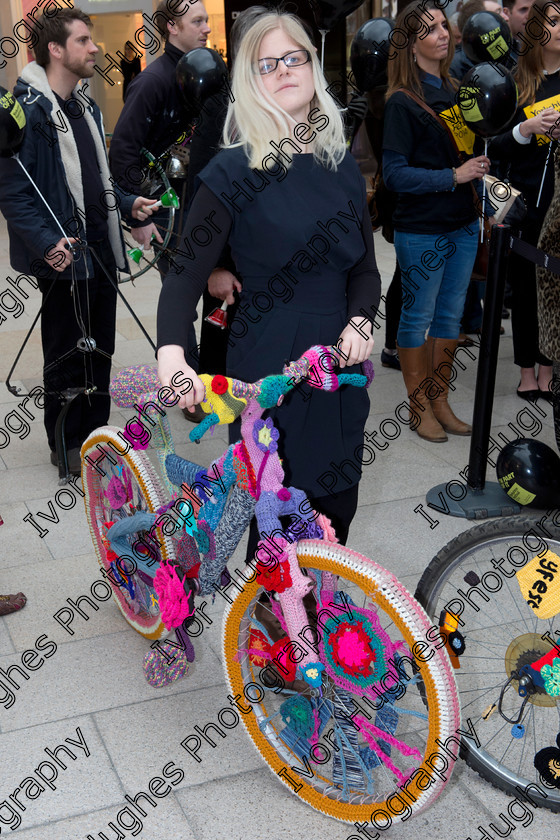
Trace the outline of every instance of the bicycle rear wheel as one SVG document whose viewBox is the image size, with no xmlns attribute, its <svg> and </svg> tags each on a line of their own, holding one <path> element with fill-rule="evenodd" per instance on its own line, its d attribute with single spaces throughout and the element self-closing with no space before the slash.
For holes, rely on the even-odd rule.
<svg viewBox="0 0 560 840">
<path fill-rule="evenodd" d="M 560 811 L 560 789 L 546 786 L 534 765 L 535 755 L 542 749 L 556 746 L 556 736 L 560 728 L 560 698 L 552 696 L 541 688 L 531 691 L 523 708 L 519 680 L 513 680 L 506 686 L 511 674 L 551 652 L 560 632 L 559 615 L 541 620 L 524 599 L 517 577 L 534 558 L 549 550 L 560 557 L 560 527 L 548 516 L 542 516 L 546 524 L 539 528 L 536 519 L 520 516 L 475 526 L 449 542 L 433 559 L 420 580 L 416 596 L 437 625 L 443 612 L 460 619 L 457 630 L 464 640 L 464 652 L 458 656 L 456 675 L 463 712 L 464 730 L 472 735 L 463 739 L 463 757 L 483 778 L 510 794 L 517 795 L 531 785 L 530 801 L 554 811 Z"/>
<path fill-rule="evenodd" d="M 167 500 L 156 473 L 145 453 L 131 449 L 127 454 L 118 454 L 124 447 L 123 441 L 117 434 L 118 428 L 107 426 L 95 430 L 82 445 L 82 477 L 86 514 L 97 557 L 105 578 L 112 587 L 114 599 L 129 625 L 148 639 L 160 639 L 168 633 L 161 619 L 153 579 L 161 560 L 174 558 L 172 541 L 159 531 L 150 537 L 143 531 L 132 532 L 127 538 L 131 548 L 129 560 L 112 557 L 106 535 L 108 524 L 131 516 L 139 511 L 155 513 Z M 139 568 L 133 556 L 139 551 L 144 551 L 150 560 L 149 573 Z M 108 455 L 101 459 L 100 452 L 104 452 Z M 131 547 L 138 542 L 134 553 Z"/>
<path fill-rule="evenodd" d="M 345 822 L 370 821 L 382 830 L 398 817 L 405 819 L 429 806 L 442 791 L 450 775 L 455 758 L 438 746 L 456 733 L 459 722 L 459 707 L 452 666 L 446 653 L 430 642 L 431 626 L 423 610 L 392 574 L 370 560 L 336 544 L 305 539 L 298 544 L 298 562 L 314 584 L 304 602 L 310 623 L 300 634 L 301 644 L 289 643 L 285 651 L 294 664 L 313 647 L 312 634 L 318 640 L 317 657 L 325 667 L 320 691 L 298 680 L 282 688 L 282 680 L 275 684 L 279 666 L 272 667 L 267 655 L 266 627 L 278 620 L 278 606 L 263 600 L 262 589 L 255 580 L 240 579 L 241 590 L 224 616 L 225 671 L 234 697 L 243 705 L 241 718 L 249 736 L 271 769 L 293 793 L 321 812 Z M 348 631 L 370 641 L 361 647 L 368 664 L 351 686 L 355 669 L 350 668 L 342 678 L 332 669 L 332 644 Z M 337 576 L 335 605 L 325 610 L 321 593 L 325 573 Z M 420 640 L 431 653 L 415 660 L 410 651 Z M 377 668 L 381 679 L 370 679 Z M 399 676 L 391 678 L 395 664 Z"/>
</svg>

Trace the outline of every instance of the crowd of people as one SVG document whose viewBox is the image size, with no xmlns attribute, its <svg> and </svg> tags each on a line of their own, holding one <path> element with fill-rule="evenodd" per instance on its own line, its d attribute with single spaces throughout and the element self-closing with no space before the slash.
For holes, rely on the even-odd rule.
<svg viewBox="0 0 560 840">
<path fill-rule="evenodd" d="M 340 368 L 357 369 L 371 354 L 380 286 L 363 177 L 347 146 L 347 127 L 337 102 L 330 96 L 309 28 L 292 14 L 255 6 L 238 16 L 233 36 L 232 97 L 213 100 L 194 126 L 189 177 L 174 185 L 188 211 L 177 215 L 169 252 L 157 261 L 162 281 L 158 312 L 158 366 L 161 383 L 176 390 L 183 413 L 192 420 L 205 391 L 198 373 L 205 368 L 251 382 L 271 372 L 316 343 L 337 346 Z M 392 222 L 398 268 L 391 298 L 393 337 L 384 350 L 383 363 L 401 369 L 410 404 L 410 426 L 426 441 L 446 442 L 448 434 L 470 435 L 472 426 L 454 415 L 445 385 L 429 395 L 422 386 L 441 363 L 453 359 L 477 249 L 482 178 L 492 171 L 522 190 L 528 210 L 520 235 L 536 245 L 554 188 L 552 145 L 558 136 L 557 111 L 545 101 L 560 94 L 560 12 L 545 0 L 467 0 L 453 29 L 437 0 L 422 0 L 402 7 L 395 24 L 410 35 L 389 65 L 380 155 L 385 183 L 396 199 Z M 34 61 L 25 68 L 14 90 L 29 123 L 45 130 L 26 131 L 20 155 L 50 207 L 38 195 L 13 158 L 0 158 L 0 208 L 8 223 L 11 266 L 37 278 L 43 295 L 41 329 L 45 370 L 45 423 L 52 464 L 58 464 L 54 430 L 64 391 L 89 384 L 101 394 L 74 403 L 66 421 L 70 472 L 80 471 L 80 446 L 92 430 L 108 422 L 111 357 L 114 350 L 117 270 L 127 269 L 119 214 L 131 222 L 134 238 L 144 249 L 161 240 L 154 200 L 142 196 L 143 147 L 157 157 L 182 142 L 194 123 L 183 105 L 174 74 L 181 55 L 205 44 L 210 30 L 203 2 L 162 3 L 155 16 L 166 44 L 162 55 L 141 72 L 132 51 L 128 50 L 125 101 L 107 156 L 101 114 L 81 81 L 92 77 L 97 53 L 90 17 L 74 8 L 40 19 Z M 315 508 L 331 517 L 340 542 L 345 542 L 357 506 L 359 474 L 346 491 L 326 497 L 317 481 L 331 460 L 344 461 L 362 442 L 370 402 L 364 390 L 343 387 L 333 396 L 316 392 L 305 402 L 292 392 L 276 420 L 287 481 L 305 489 Z M 460 152 L 441 117 L 453 107 L 460 78 L 471 65 L 459 46 L 466 15 L 483 9 L 502 15 L 510 25 L 515 44 L 510 57 L 520 91 L 519 109 L 509 128 L 491 141 L 487 154 Z M 519 398 L 551 399 L 552 360 L 540 339 L 534 265 L 521 258 L 509 261 L 515 364 L 520 367 Z M 207 332 L 202 348 L 211 360 L 198 369 L 194 328 L 198 299 L 205 294 L 205 314 L 217 301 L 240 302 L 268 289 L 272 278 L 281 278 L 287 291 L 270 311 L 249 322 L 229 350 Z M 173 249 L 209 218 L 216 233 L 211 248 L 198 248 L 195 261 L 184 258 Z M 331 240 L 327 263 L 294 258 L 316 232 L 318 222 L 329 228 Z M 86 364 L 75 348 L 85 321 L 97 348 Z M 537 20 L 549 37 L 536 38 L 530 21 Z M 533 117 L 524 109 L 544 101 Z M 420 20 L 421 28 L 411 29 L 410 19 Z M 52 128 L 63 119 L 65 130 Z"/>
</svg>

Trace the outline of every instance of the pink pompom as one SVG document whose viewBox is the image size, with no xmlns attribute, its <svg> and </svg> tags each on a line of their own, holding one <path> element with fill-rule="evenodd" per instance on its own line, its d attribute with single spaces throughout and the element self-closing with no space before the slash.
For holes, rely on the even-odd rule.
<svg viewBox="0 0 560 840">
<path fill-rule="evenodd" d="M 277 496 L 281 501 L 287 501 L 291 499 L 291 494 L 288 489 L 284 488 L 282 488 L 278 491 Z"/>
<path fill-rule="evenodd" d="M 154 578 L 154 587 L 157 593 L 160 612 L 163 623 L 167 629 L 178 627 L 185 619 L 194 613 L 189 612 L 188 597 L 184 590 L 182 583 L 178 577 L 175 568 L 171 565 L 162 562 L 157 571 Z"/>
</svg>

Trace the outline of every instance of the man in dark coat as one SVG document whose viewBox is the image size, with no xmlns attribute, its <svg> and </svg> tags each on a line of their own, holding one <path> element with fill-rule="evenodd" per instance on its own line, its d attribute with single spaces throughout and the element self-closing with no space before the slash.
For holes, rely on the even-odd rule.
<svg viewBox="0 0 560 840">
<path fill-rule="evenodd" d="M 133 191 L 138 189 L 143 177 L 142 170 L 147 164 L 141 149 L 146 149 L 156 158 L 171 148 L 192 123 L 192 118 L 186 111 L 176 79 L 176 68 L 181 56 L 197 47 L 204 47 L 210 30 L 207 13 L 201 0 L 184 0 L 180 3 L 161 0 L 153 19 L 165 43 L 164 54 L 154 61 L 131 82 L 128 88 L 124 106 L 114 130 L 109 153 L 110 168 L 114 178 L 125 189 Z M 157 225 L 151 220 L 131 224 L 131 233 L 136 242 L 145 248 L 149 248 L 153 235 L 158 243 L 163 241 L 159 230 L 167 225 L 167 211 L 163 210 L 158 214 Z M 168 255 L 178 246 L 179 229 L 182 210 L 175 214 L 174 231 L 168 245 Z M 192 362 L 196 367 L 197 355 L 195 332 L 193 327 L 189 336 L 189 354 Z M 157 262 L 162 279 L 171 267 L 172 260 L 163 255 Z M 186 204 L 186 183 L 171 179 L 171 185 Z M 204 415 L 201 410 L 187 414 L 189 420 L 200 421 Z"/>
<path fill-rule="evenodd" d="M 149 218 L 154 201 L 122 192 L 110 178 L 101 113 L 87 94 L 88 83 L 79 80 L 93 77 L 97 48 L 91 37 L 91 19 L 79 9 L 65 9 L 37 20 L 36 60 L 25 66 L 13 92 L 25 114 L 26 126 L 19 158 L 36 185 L 36 190 L 14 157 L 0 159 L 0 208 L 7 222 L 10 241 L 10 262 L 15 271 L 36 277 L 43 296 L 41 331 L 44 356 L 45 424 L 53 465 L 58 463 L 55 448 L 55 425 L 61 407 L 60 392 L 68 388 L 93 387 L 103 395 L 75 399 L 67 417 L 66 436 L 70 472 L 80 473 L 80 446 L 93 429 L 108 422 L 110 406 L 108 390 L 115 335 L 117 270 L 128 271 L 120 224 L 119 207 L 139 219 Z M 75 349 L 85 330 L 101 352 L 84 353 Z"/>
</svg>

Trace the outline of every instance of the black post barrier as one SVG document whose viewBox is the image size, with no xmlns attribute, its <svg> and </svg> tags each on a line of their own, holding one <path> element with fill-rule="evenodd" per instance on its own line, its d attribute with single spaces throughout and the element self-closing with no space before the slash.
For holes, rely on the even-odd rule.
<svg viewBox="0 0 560 840">
<path fill-rule="evenodd" d="M 453 486 L 453 494 L 457 492 L 457 482 L 437 485 L 429 490 L 426 496 L 427 505 L 441 513 L 473 519 L 511 515 L 520 511 L 520 507 L 514 503 L 496 481 L 486 484 L 485 480 L 500 336 L 501 317 L 510 248 L 510 227 L 506 225 L 494 225 L 492 229 L 484 306 L 482 329 L 473 410 L 472 433 L 468 468 L 467 485 L 459 498 L 449 492 Z"/>
</svg>

